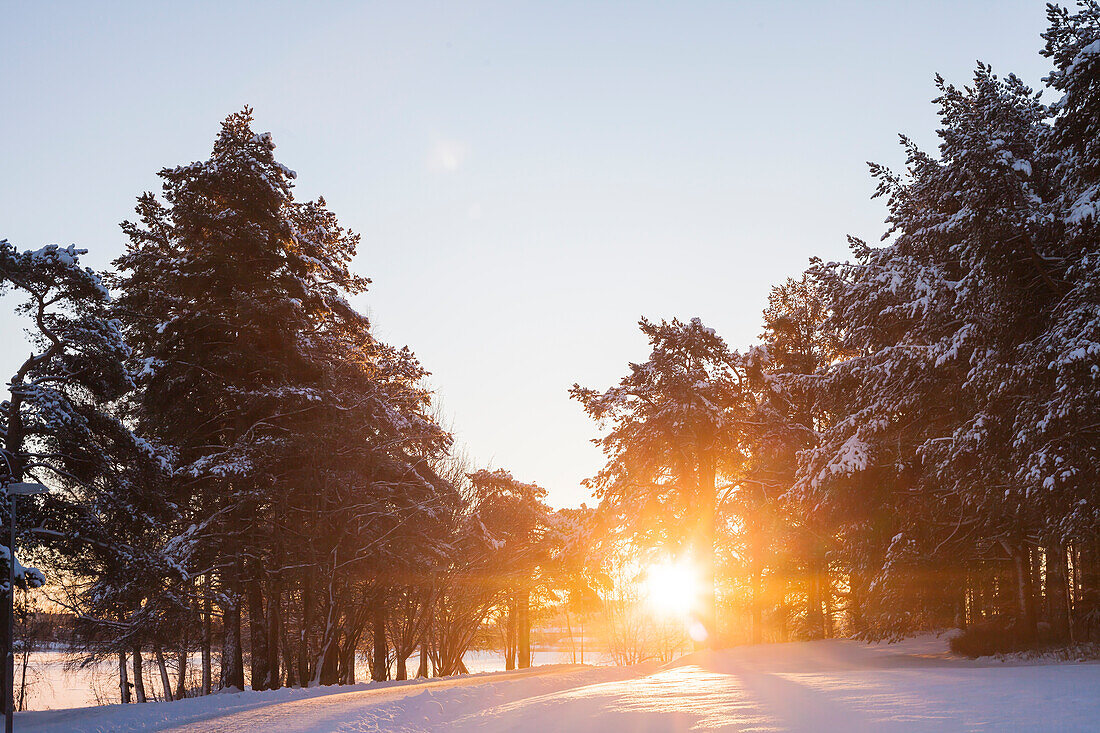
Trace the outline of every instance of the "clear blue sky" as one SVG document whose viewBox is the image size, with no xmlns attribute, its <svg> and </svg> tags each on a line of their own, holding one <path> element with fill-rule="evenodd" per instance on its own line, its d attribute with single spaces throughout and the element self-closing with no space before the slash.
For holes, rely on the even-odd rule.
<svg viewBox="0 0 1100 733">
<path fill-rule="evenodd" d="M 539 3 L 9 2 L 4 3 L 5 40 L 0 75 L 0 236 L 23 248 L 69 242 L 90 249 L 89 264 L 102 268 L 122 250 L 119 222 L 130 217 L 136 195 L 158 187 L 157 169 L 205 158 L 223 116 L 252 104 L 259 129 L 273 132 L 280 160 L 299 172 L 298 197 L 324 195 L 343 223 L 364 235 L 357 269 L 375 282 L 356 304 L 370 313 L 383 339 L 410 346 L 433 373 L 432 382 L 472 457 L 546 486 L 555 505 L 589 499 L 578 483 L 601 466 L 593 425 L 566 395 L 572 382 L 604 388 L 647 354 L 636 319 L 699 316 L 739 348 L 755 341 L 769 286 L 803 270 L 810 255 L 844 258 L 846 233 L 876 240 L 882 230 L 883 204 L 871 201 L 865 160 L 901 164 L 895 134 L 905 132 L 926 146 L 934 145 L 933 73 L 964 84 L 977 58 L 1038 85 L 1048 66 L 1038 53 L 1045 12 L 1038 0 L 926 2 L 545 2 Z M 19 323 L 0 315 L 0 374 L 9 375 L 24 352 Z"/>
</svg>

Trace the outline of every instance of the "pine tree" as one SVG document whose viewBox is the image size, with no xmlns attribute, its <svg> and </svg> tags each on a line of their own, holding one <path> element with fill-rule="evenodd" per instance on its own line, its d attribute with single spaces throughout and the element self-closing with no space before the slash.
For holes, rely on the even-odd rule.
<svg viewBox="0 0 1100 733">
<path fill-rule="evenodd" d="M 828 425 L 830 416 L 819 407 L 816 390 L 821 374 L 841 356 L 837 331 L 828 325 L 829 304 L 820 284 L 806 274 L 772 288 L 764 315 L 762 345 L 746 354 L 746 369 L 751 387 L 757 394 L 757 413 L 749 429 L 748 441 L 751 447 L 744 471 L 731 498 L 740 519 L 752 585 L 755 636 L 759 641 L 761 605 L 757 599 L 764 592 L 760 575 L 766 565 L 771 571 L 772 597 L 779 605 L 772 615 L 781 615 L 786 599 L 797 593 L 805 598 L 804 608 L 796 618 L 789 619 L 802 637 L 814 639 L 831 635 L 831 620 L 826 610 L 832 603 L 829 557 L 833 544 L 830 527 L 815 519 L 813 506 L 799 501 L 794 486 L 800 453 L 815 446 L 818 432 Z"/>
<path fill-rule="evenodd" d="M 147 534 L 164 508 L 142 497 L 142 488 L 157 472 L 157 455 L 149 444 L 134 437 L 114 408 L 134 386 L 124 364 L 129 353 L 116 322 L 108 317 L 109 294 L 98 275 L 78 262 L 86 250 L 50 245 L 35 251 L 19 251 L 5 240 L 0 241 L 0 288 L 14 290 L 22 299 L 15 311 L 28 319 L 32 352 L 9 381 L 9 396 L 0 407 L 3 463 L 0 467 L 0 482 L 42 481 L 53 490 L 49 496 L 22 500 L 18 513 L 21 531 L 64 577 L 90 578 L 99 583 L 74 601 L 77 611 L 98 604 L 115 605 L 119 594 L 144 586 L 139 580 L 164 564 L 141 545 L 130 545 L 136 534 Z M 45 581 L 41 572 L 16 565 L 17 581 L 35 588 Z M 135 531 L 124 535 L 115 533 L 119 516 Z M 11 542 L 6 545 L 5 559 L 13 557 Z"/>
<path fill-rule="evenodd" d="M 334 289 L 360 287 L 360 280 L 317 256 L 318 241 L 296 236 L 295 221 L 312 227 L 325 218 L 322 204 L 295 209 L 289 187 L 294 174 L 275 160 L 270 135 L 252 133 L 250 109 L 226 118 L 209 160 L 161 171 L 166 206 L 147 193 L 139 201 L 140 224 L 124 224 L 131 246 L 118 261 L 121 296 L 116 307 L 140 368 L 142 394 L 133 414 L 140 433 L 172 450 L 173 502 L 183 509 L 182 526 L 196 525 L 186 538 L 192 563 L 217 579 L 224 627 L 223 686 L 244 688 L 240 622 L 244 586 L 257 569 L 243 561 L 270 507 L 272 477 L 265 462 L 280 449 L 289 419 L 310 407 L 315 397 L 307 386 L 317 373 L 301 350 L 302 339 L 312 330 L 311 315 L 328 306 Z"/>
<path fill-rule="evenodd" d="M 752 408 L 740 360 L 717 334 L 696 318 L 687 323 L 639 321 L 641 329 L 650 342 L 651 354 L 646 363 L 630 365 L 630 372 L 616 387 L 600 392 L 574 385 L 570 394 L 583 404 L 589 415 L 602 425 L 609 424 L 608 433 L 594 441 L 607 455 L 607 464 L 588 484 L 601 500 L 601 511 L 611 516 L 611 523 L 643 545 L 663 545 L 674 552 L 689 551 L 701 568 L 704 588 L 698 611 L 706 644 L 717 645 L 715 570 L 715 549 L 719 504 L 719 476 L 741 469 L 744 423 Z"/>
<path fill-rule="evenodd" d="M 1048 520 L 1043 535 L 1052 582 L 1047 584 L 1050 620 L 1056 638 L 1065 639 L 1071 630 L 1067 617 L 1071 610 L 1066 598 L 1067 548 L 1085 562 L 1084 588 L 1073 604 L 1078 639 L 1084 631 L 1100 629 L 1100 502 L 1100 435 L 1096 418 L 1100 395 L 1100 215 L 1097 202 L 1100 196 L 1100 4 L 1080 1 L 1077 12 L 1048 5 L 1049 27 L 1043 52 L 1056 66 L 1046 82 L 1064 95 L 1054 106 L 1056 117 L 1046 147 L 1058 160 L 1060 195 L 1053 218 L 1065 229 L 1050 264 L 1063 293 L 1051 312 L 1049 325 L 1035 342 L 1027 357 L 1034 368 L 1028 411 L 1021 417 L 1017 440 L 1024 458 L 1019 475 L 1043 498 Z"/>
<path fill-rule="evenodd" d="M 531 595 L 537 583 L 536 573 L 549 561 L 549 546 L 544 540 L 549 527 L 549 508 L 542 502 L 547 493 L 539 485 L 517 481 L 508 471 L 483 469 L 468 474 L 461 484 L 462 502 L 451 504 L 447 521 L 450 531 L 447 565 L 437 576 L 438 592 L 432 611 L 431 645 L 439 673 L 443 675 L 465 672 L 462 657 L 493 610 L 507 604 L 515 622 L 516 662 L 521 668 L 530 664 L 530 617 Z"/>
<path fill-rule="evenodd" d="M 997 558 L 1014 563 L 1019 599 L 1014 613 L 1018 636 L 1034 636 L 1036 616 L 1030 586 L 1030 537 L 1037 527 L 1036 497 L 1015 477 L 1019 454 L 1014 447 L 1014 421 L 1021 411 L 1020 348 L 1043 329 L 1046 313 L 1063 293 L 1047 261 L 1053 162 L 1043 149 L 1048 112 L 1034 93 L 1013 76 L 1001 80 L 980 64 L 972 86 L 961 90 L 938 79 L 941 131 L 940 159 L 930 157 L 902 138 L 909 157 L 906 180 L 877 165 L 878 195 L 888 196 L 891 244 L 875 250 L 853 239 L 854 263 L 814 267 L 829 295 L 837 327 L 844 335 L 842 349 L 856 356 L 831 368 L 819 388 L 824 408 L 842 417 L 827 429 L 801 469 L 800 488 L 804 497 L 827 513 L 843 535 L 852 573 L 870 589 L 869 635 L 894 635 L 953 616 L 963 604 L 958 584 L 930 580 L 965 573 L 966 565 Z"/>
</svg>

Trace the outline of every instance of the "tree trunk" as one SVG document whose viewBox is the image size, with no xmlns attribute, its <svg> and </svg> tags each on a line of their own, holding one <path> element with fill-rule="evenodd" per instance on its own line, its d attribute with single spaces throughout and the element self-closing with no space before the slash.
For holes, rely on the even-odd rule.
<svg viewBox="0 0 1100 733">
<path fill-rule="evenodd" d="M 292 650 L 291 639 L 287 629 L 287 625 L 281 620 L 289 616 L 291 599 L 287 598 L 285 604 L 280 597 L 279 625 L 280 641 L 282 649 L 282 657 L 284 661 L 286 687 L 302 686 L 302 677 L 295 666 L 295 655 Z"/>
<path fill-rule="evenodd" d="M 515 597 L 510 597 L 507 603 L 507 612 L 505 638 L 505 654 L 506 670 L 510 671 L 516 669 L 516 654 L 518 643 L 517 618 L 517 602 Z"/>
<path fill-rule="evenodd" d="M 386 620 L 386 609 L 383 595 L 379 593 L 379 597 L 375 599 L 372 620 L 373 642 L 372 667 L 372 681 L 385 681 L 388 676 L 388 666 L 387 661 L 388 649 L 385 626 Z"/>
<path fill-rule="evenodd" d="M 308 568 L 302 575 L 301 602 L 301 623 L 298 652 L 298 678 L 302 686 L 308 686 L 313 677 L 310 667 L 310 654 L 308 640 L 308 631 L 311 627 L 313 606 L 312 597 L 312 574 Z"/>
<path fill-rule="evenodd" d="M 808 568 L 807 591 L 807 604 L 806 619 L 807 635 L 809 639 L 819 639 L 824 638 L 823 630 L 824 624 L 822 613 L 822 601 L 820 579 L 817 565 L 816 556 L 810 563 Z"/>
<path fill-rule="evenodd" d="M 419 663 L 416 676 L 418 678 L 427 678 L 429 673 L 428 664 L 428 648 L 427 629 L 421 639 L 420 646 L 420 650 Z"/>
<path fill-rule="evenodd" d="M 187 695 L 187 678 L 189 657 L 187 644 L 185 638 L 185 643 L 181 646 L 177 655 L 178 667 L 178 675 L 175 699 L 184 699 Z"/>
<path fill-rule="evenodd" d="M 143 703 L 147 702 L 146 692 L 144 687 L 143 672 L 143 663 L 140 648 L 135 646 L 132 651 L 133 669 L 135 699 L 137 703 Z"/>
<path fill-rule="evenodd" d="M 1097 618 L 1100 607 L 1100 538 L 1095 538 L 1090 541 L 1083 542 L 1079 552 L 1080 578 L 1080 608 L 1083 618 L 1080 633 L 1074 632 L 1077 642 L 1100 640 L 1100 622 Z"/>
<path fill-rule="evenodd" d="M 518 612 L 517 616 L 518 634 L 517 665 L 519 669 L 525 669 L 531 667 L 530 624 L 530 590 L 525 588 L 518 594 L 517 605 Z"/>
<path fill-rule="evenodd" d="M 235 565 L 228 570 L 229 576 L 225 580 L 223 591 L 225 598 L 222 615 L 223 621 L 223 635 L 221 669 L 221 688 L 237 689 L 243 691 L 245 686 L 244 677 L 243 652 L 241 642 L 241 617 L 238 569 Z"/>
<path fill-rule="evenodd" d="M 1011 617 L 1019 612 L 1017 608 L 1019 604 L 1019 599 L 1015 593 L 1016 581 L 1014 554 L 1012 550 L 1006 546 L 1006 550 L 1009 554 L 1009 559 L 1002 566 L 997 568 L 993 589 L 992 604 L 995 614 L 999 613 L 1007 617 Z"/>
<path fill-rule="evenodd" d="M 571 663 L 576 665 L 577 659 L 576 640 L 573 631 L 572 622 L 568 607 L 564 607 L 564 613 L 566 622 L 567 632 L 570 641 Z"/>
<path fill-rule="evenodd" d="M 30 657 L 32 649 L 31 640 L 27 637 L 26 628 L 22 639 L 21 662 L 21 676 L 18 699 L 17 711 L 22 711 L 26 709 L 25 702 L 27 687 L 26 680 Z"/>
<path fill-rule="evenodd" d="M 1082 600 L 1081 565 L 1081 555 L 1079 543 L 1075 542 L 1069 545 L 1068 557 L 1072 566 L 1069 569 L 1070 632 L 1070 636 L 1075 642 L 1079 640 L 1077 617 Z"/>
<path fill-rule="evenodd" d="M 339 684 L 347 685 L 356 683 L 356 671 L 355 666 L 357 649 L 361 634 L 357 634 L 347 637 L 344 643 L 341 647 L 340 656 Z"/>
<path fill-rule="evenodd" d="M 762 615 L 762 568 L 759 562 L 755 562 L 751 573 L 752 587 L 751 624 L 752 644 L 761 644 L 763 640 Z"/>
<path fill-rule="evenodd" d="M 131 702 L 130 687 L 125 652 L 119 652 L 118 656 L 119 664 L 119 678 L 120 700 L 121 704 L 127 704 Z"/>
<path fill-rule="evenodd" d="M 1069 638 L 1069 612 L 1066 557 L 1065 549 L 1061 544 L 1050 543 L 1046 549 L 1046 577 L 1045 590 L 1047 615 L 1051 630 L 1052 641 L 1063 642 Z"/>
<path fill-rule="evenodd" d="M 395 675 L 394 679 L 400 681 L 404 681 L 408 679 L 407 674 L 407 665 L 405 655 L 398 653 L 395 660 Z"/>
<path fill-rule="evenodd" d="M 165 701 L 172 701 L 173 699 L 171 684 L 162 649 L 158 644 L 154 648 L 155 658 L 159 669 L 163 691 Z"/>
<path fill-rule="evenodd" d="M 322 685 L 330 685 L 337 684 L 339 679 L 339 638 L 341 631 L 339 624 L 340 615 L 337 603 L 335 568 L 337 558 L 333 556 L 333 569 L 329 574 L 327 582 L 327 592 L 325 597 L 324 614 L 325 623 L 320 642 L 319 658 L 312 679 Z"/>
<path fill-rule="evenodd" d="M 845 608 L 848 618 L 850 635 L 857 634 L 865 630 L 865 623 L 863 611 L 866 588 L 865 575 L 854 569 L 849 575 L 849 588 Z"/>
<path fill-rule="evenodd" d="M 985 621 L 987 616 L 987 609 L 989 605 L 990 587 L 990 581 L 988 572 L 983 570 L 977 577 L 975 581 L 973 601 L 974 605 L 970 617 L 970 623 L 972 624 Z"/>
<path fill-rule="evenodd" d="M 1019 642 L 1024 643 L 1032 643 L 1036 637 L 1037 625 L 1029 551 L 1027 545 L 1021 542 L 1013 547 L 1011 551 L 1015 571 L 1017 616 L 1017 623 L 1019 630 Z"/>
<path fill-rule="evenodd" d="M 267 640 L 268 662 L 268 689 L 277 689 L 281 687 L 282 681 L 279 652 L 280 648 L 282 620 L 281 614 L 282 602 L 282 583 L 280 575 L 276 572 L 271 579 L 268 588 L 269 592 L 267 604 Z"/>
<path fill-rule="evenodd" d="M 209 577 L 207 574 L 204 585 L 202 616 L 202 629 L 201 650 L 202 678 L 201 682 L 202 690 L 201 694 L 205 696 L 212 694 L 212 618 L 211 590 Z"/>
<path fill-rule="evenodd" d="M 698 553 L 696 560 L 699 564 L 702 578 L 702 597 L 700 601 L 699 620 L 703 630 L 702 639 L 696 639 L 696 644 L 704 648 L 716 648 L 718 641 L 716 589 L 715 529 L 716 525 L 716 467 L 712 457 L 700 455 L 697 468 L 699 493 L 698 497 L 700 514 L 698 535 L 696 542 Z"/>
<path fill-rule="evenodd" d="M 337 684 L 339 680 L 339 645 L 335 637 L 337 632 L 326 632 L 326 636 L 331 633 L 330 641 L 322 646 L 322 657 L 318 666 L 317 672 L 314 676 L 320 684 L 325 686 Z"/>
<path fill-rule="evenodd" d="M 268 628 L 265 617 L 262 587 L 259 575 L 262 571 L 258 564 L 254 562 L 250 564 L 249 578 L 246 584 L 249 619 L 249 630 L 251 650 L 251 686 L 254 691 L 270 689 L 269 668 Z"/>
</svg>

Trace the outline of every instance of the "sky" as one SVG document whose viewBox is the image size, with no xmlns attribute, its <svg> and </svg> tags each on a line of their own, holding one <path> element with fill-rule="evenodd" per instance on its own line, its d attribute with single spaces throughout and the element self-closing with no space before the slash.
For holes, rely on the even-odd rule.
<svg viewBox="0 0 1100 733">
<path fill-rule="evenodd" d="M 811 256 L 845 259 L 849 233 L 874 242 L 883 233 L 885 210 L 866 171 L 868 159 L 901 168 L 898 132 L 931 149 L 935 144 L 934 73 L 964 85 L 979 58 L 1038 87 L 1049 66 L 1039 54 L 1045 5 L 1035 0 L 760 2 L 198 2 L 28 3 L 0 0 L 6 29 L 0 86 L 0 236 L 21 248 L 74 243 L 89 250 L 85 263 L 105 269 L 126 243 L 119 228 L 144 190 L 159 191 L 158 169 L 207 158 L 221 119 L 247 104 L 254 108 L 256 130 L 272 132 L 279 160 L 298 172 L 296 198 L 324 196 L 342 224 L 363 235 L 355 270 L 373 279 L 370 291 L 354 300 L 385 341 L 411 347 L 425 365 L 442 409 L 476 465 L 504 469 L 547 488 L 556 507 L 593 501 L 581 482 L 602 466 L 594 425 L 568 396 L 569 386 L 610 387 L 648 353 L 636 320 L 700 317 L 737 349 L 757 341 L 769 287 L 803 271 Z M 28 352 L 7 295 L 0 306 L 0 374 L 11 375 Z"/>
</svg>

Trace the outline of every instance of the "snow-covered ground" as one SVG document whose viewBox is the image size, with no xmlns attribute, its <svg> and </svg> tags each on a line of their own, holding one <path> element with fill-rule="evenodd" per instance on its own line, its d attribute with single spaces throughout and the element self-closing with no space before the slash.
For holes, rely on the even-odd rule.
<svg viewBox="0 0 1100 733">
<path fill-rule="evenodd" d="M 610 667 L 546 666 L 520 672 L 480 674 L 439 680 L 370 684 L 347 687 L 223 695 L 165 703 L 23 713 L 15 721 L 19 731 L 115 731 L 160 730 L 201 733 L 265 730 L 295 733 L 383 731 L 563 731 L 573 733 L 604 731 L 887 731 L 1094 731 L 1100 729 L 1100 663 L 1055 664 L 960 660 L 949 655 L 943 638 L 926 637 L 897 644 L 869 646 L 842 640 L 738 648 L 721 652 L 692 654 L 666 666 Z"/>
</svg>

